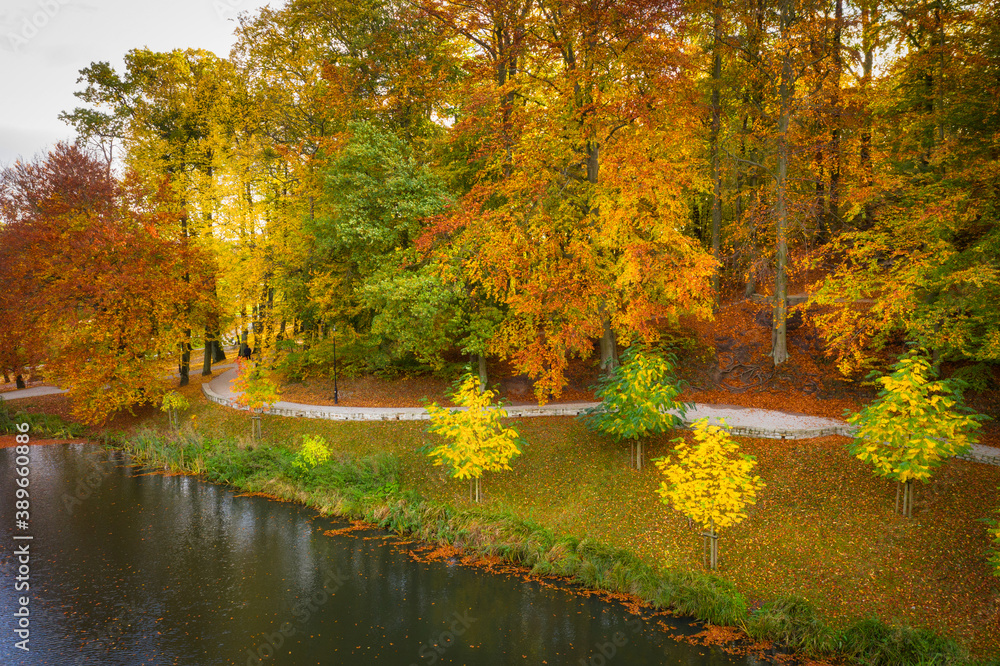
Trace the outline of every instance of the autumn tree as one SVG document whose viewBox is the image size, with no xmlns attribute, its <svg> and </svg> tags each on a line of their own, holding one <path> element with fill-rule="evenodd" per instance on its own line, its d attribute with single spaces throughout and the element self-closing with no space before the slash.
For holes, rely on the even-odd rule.
<svg viewBox="0 0 1000 666">
<path fill-rule="evenodd" d="M 663 4 L 639 8 L 615 3 L 542 3 L 518 76 L 506 84 L 531 103 L 510 108 L 516 133 L 509 161 L 499 152 L 486 162 L 469 193 L 427 231 L 440 246 L 462 246 L 473 250 L 460 258 L 464 273 L 507 310 L 490 343 L 490 351 L 513 360 L 515 368 L 536 378 L 536 392 L 541 402 L 562 391 L 566 365 L 572 356 L 588 357 L 599 340 L 602 366 L 610 373 L 617 362 L 617 344 L 655 337 L 655 319 L 674 319 L 688 311 L 707 315 L 714 260 L 679 230 L 685 187 L 691 183 L 680 136 L 689 129 L 680 109 L 651 103 L 657 94 L 671 98 L 679 108 L 686 104 L 688 81 L 672 67 L 679 46 L 669 38 L 669 9 Z"/>
<path fill-rule="evenodd" d="M 895 510 L 908 517 L 912 516 L 912 481 L 917 480 L 927 482 L 934 470 L 951 457 L 968 452 L 976 440 L 975 433 L 984 417 L 973 413 L 964 405 L 960 382 L 953 379 L 936 381 L 937 369 L 931 363 L 925 350 L 912 350 L 895 362 L 892 374 L 878 379 L 882 387 L 875 401 L 846 420 L 858 428 L 849 451 L 862 461 L 872 464 L 874 474 L 898 481 Z"/>
<path fill-rule="evenodd" d="M 82 70 L 78 81 L 87 85 L 75 95 L 90 105 L 60 116 L 76 128 L 81 138 L 119 134 L 126 152 L 124 162 L 137 174 L 155 183 L 165 178 L 173 197 L 162 197 L 161 205 L 168 207 L 177 220 L 182 240 L 211 250 L 214 220 L 219 202 L 215 187 L 219 159 L 228 147 L 223 136 L 224 103 L 230 97 L 231 65 L 208 51 L 191 49 L 160 53 L 145 49 L 133 49 L 126 54 L 124 71 L 119 75 L 107 62 L 97 62 Z M 212 361 L 225 357 L 219 342 L 220 314 L 217 302 L 215 271 L 199 274 L 187 273 L 186 279 L 203 293 L 202 304 L 207 306 L 203 374 L 210 374 Z M 190 341 L 185 341 L 180 348 L 179 382 L 182 387 L 188 383 L 190 359 Z"/>
<path fill-rule="evenodd" d="M 708 419 L 701 419 L 693 424 L 694 447 L 689 446 L 683 437 L 676 439 L 675 459 L 664 457 L 654 461 L 664 478 L 658 490 L 661 500 L 695 522 L 707 531 L 704 535 L 708 543 L 710 569 L 716 569 L 718 564 L 717 530 L 726 528 L 742 522 L 747 516 L 747 507 L 755 504 L 757 495 L 765 486 L 764 481 L 751 473 L 757 463 L 753 456 L 739 453 L 739 447 L 729 435 L 723 422 L 721 426 L 708 425 Z"/>
<path fill-rule="evenodd" d="M 259 364 L 245 361 L 241 358 L 237 358 L 237 376 L 233 383 L 233 390 L 237 394 L 236 403 L 251 412 L 252 430 L 252 436 L 256 441 L 262 438 L 261 424 L 261 413 L 280 399 L 279 389 L 275 383 L 264 371 Z"/>
<path fill-rule="evenodd" d="M 367 341 L 369 367 L 382 368 L 408 353 L 436 365 L 442 351 L 451 347 L 457 332 L 449 324 L 453 308 L 451 291 L 410 252 L 413 240 L 422 233 L 424 219 L 442 212 L 449 199 L 442 182 L 425 164 L 418 163 L 409 148 L 396 136 L 365 121 L 350 123 L 344 146 L 327 162 L 325 190 L 318 202 L 316 217 L 305 225 L 315 239 L 316 254 L 322 259 L 309 288 L 314 300 L 322 303 L 330 321 L 346 323 Z"/>
<path fill-rule="evenodd" d="M 642 443 L 645 438 L 683 425 L 686 411 L 691 406 L 676 400 L 682 388 L 674 374 L 676 359 L 673 355 L 642 351 L 630 346 L 622 356 L 622 364 L 611 373 L 599 379 L 595 394 L 600 400 L 600 404 L 581 413 L 589 429 L 612 437 L 617 441 L 628 441 L 630 448 L 630 465 L 641 471 L 643 462 Z"/>
<path fill-rule="evenodd" d="M 286 322 L 308 345 L 329 335 L 332 326 L 358 315 L 357 279 L 338 282 L 349 273 L 320 230 L 318 242 L 313 233 L 340 215 L 328 199 L 329 161 L 358 159 L 358 146 L 348 125 L 353 121 L 377 129 L 382 137 L 395 136 L 409 154 L 441 129 L 429 119 L 441 111 L 447 82 L 458 74 L 451 51 L 432 21 L 408 3 L 385 0 L 352 1 L 291 1 L 278 10 L 267 8 L 241 17 L 232 58 L 247 94 L 246 123 L 237 136 L 245 146 L 233 175 L 255 174 L 235 200 L 243 209 L 239 229 L 242 260 L 237 273 L 225 279 L 232 289 L 253 285 L 254 294 L 241 295 L 241 319 L 250 318 L 265 345 L 283 336 Z M 367 323 L 355 322 L 354 328 L 367 329 Z M 345 149 L 353 153 L 337 157 Z"/>
<path fill-rule="evenodd" d="M 817 230 L 807 230 L 805 212 L 818 206 L 823 190 L 817 188 L 815 175 L 799 156 L 805 154 L 816 155 L 827 142 L 827 124 L 819 111 L 824 107 L 830 63 L 840 57 L 836 37 L 836 23 L 827 17 L 827 3 L 822 0 L 783 0 L 773 7 L 755 1 L 738 5 L 735 22 L 740 25 L 741 37 L 724 39 L 729 50 L 742 61 L 744 117 L 739 149 L 727 148 L 728 155 L 745 171 L 751 172 L 758 188 L 756 212 L 749 212 L 742 224 L 755 226 L 754 217 L 762 217 L 773 236 L 773 268 L 774 274 L 771 354 L 775 367 L 787 361 L 788 287 L 791 243 L 798 231 L 801 236 L 820 235 Z M 753 239 L 757 229 L 744 229 L 743 233 Z"/>
<path fill-rule="evenodd" d="M 19 162 L 3 171 L 0 191 L 2 279 L 28 326 L 23 332 L 44 336 L 43 351 L 47 374 L 70 391 L 76 416 L 87 423 L 100 423 L 116 411 L 147 400 L 156 400 L 162 392 L 162 376 L 156 359 L 171 356 L 190 325 L 191 303 L 198 303 L 198 295 L 184 276 L 192 268 L 200 270 L 205 258 L 182 241 L 174 218 L 158 211 L 163 191 L 150 191 L 131 178 L 120 184 L 109 177 L 105 164 L 77 147 L 59 143 L 51 153 L 33 163 Z"/>
<path fill-rule="evenodd" d="M 504 426 L 500 420 L 507 417 L 506 409 L 492 404 L 496 394 L 491 390 L 481 391 L 477 377 L 472 374 L 465 374 L 459 381 L 455 391 L 451 397 L 460 409 L 450 409 L 433 403 L 427 407 L 431 422 L 428 431 L 444 438 L 445 442 L 435 446 L 428 446 L 428 455 L 434 459 L 434 464 L 446 467 L 453 478 L 470 479 L 470 497 L 477 503 L 481 499 L 480 478 L 484 472 L 510 470 L 509 462 L 520 453 L 523 442 L 515 428 Z"/>
<path fill-rule="evenodd" d="M 861 80 L 873 98 L 863 131 L 863 177 L 867 185 L 847 213 L 858 218 L 857 228 L 836 238 L 821 259 L 836 268 L 817 286 L 816 304 L 826 306 L 815 318 L 843 372 L 852 374 L 877 366 L 879 351 L 900 338 L 913 340 L 932 351 L 938 359 L 967 359 L 994 364 L 1000 357 L 1000 337 L 995 303 L 1000 294 L 997 252 L 998 228 L 995 168 L 997 161 L 997 96 L 979 83 L 1000 61 L 1000 38 L 994 15 L 982 5 L 901 3 L 863 14 L 868 42 L 887 43 L 892 52 L 882 78 L 866 76 Z M 865 59 L 866 71 L 870 69 L 870 50 Z"/>
<path fill-rule="evenodd" d="M 179 411 L 190 407 L 190 402 L 183 396 L 175 391 L 167 391 L 161 398 L 160 410 L 167 413 L 170 425 L 174 428 L 179 428 L 180 422 Z"/>
</svg>

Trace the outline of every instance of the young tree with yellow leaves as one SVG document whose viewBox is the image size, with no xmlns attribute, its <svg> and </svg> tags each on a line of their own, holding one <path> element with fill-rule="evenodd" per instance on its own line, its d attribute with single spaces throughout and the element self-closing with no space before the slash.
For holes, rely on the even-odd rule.
<svg viewBox="0 0 1000 666">
<path fill-rule="evenodd" d="M 908 517 L 912 517 L 912 480 L 928 481 L 933 470 L 948 458 L 968 451 L 976 440 L 974 433 L 980 426 L 979 421 L 988 418 L 971 412 L 963 403 L 960 381 L 953 379 L 934 381 L 938 372 L 931 363 L 925 350 L 916 348 L 900 358 L 893 367 L 893 373 L 878 380 L 883 387 L 875 401 L 847 419 L 850 424 L 859 426 L 849 450 L 858 458 L 873 465 L 875 474 L 897 480 L 896 510 Z"/>
<path fill-rule="evenodd" d="M 479 479 L 484 471 L 510 470 L 509 461 L 520 453 L 524 442 L 515 428 L 504 426 L 500 421 L 508 415 L 503 408 L 492 404 L 496 394 L 491 389 L 480 392 L 479 378 L 469 372 L 460 379 L 457 389 L 450 397 L 465 410 L 444 408 L 433 403 L 427 407 L 432 422 L 427 431 L 443 436 L 447 441 L 429 450 L 428 455 L 436 460 L 433 464 L 447 466 L 453 478 L 470 479 L 470 493 L 476 503 L 481 499 Z"/>
<path fill-rule="evenodd" d="M 234 391 L 238 393 L 236 403 L 252 412 L 252 437 L 258 441 L 261 437 L 261 418 L 260 413 L 266 408 L 278 401 L 280 397 L 278 387 L 268 378 L 262 375 L 260 368 L 255 364 L 251 365 L 238 358 L 237 363 L 238 375 L 233 384 Z"/>
<path fill-rule="evenodd" d="M 708 531 L 704 535 L 710 542 L 710 567 L 716 570 L 718 562 L 717 530 L 737 524 L 747 517 L 746 508 L 756 503 L 757 493 L 766 486 L 760 477 L 751 474 L 757 463 L 754 456 L 738 453 L 739 447 L 732 439 L 725 427 L 708 425 L 708 419 L 701 419 L 694 424 L 693 429 L 696 444 L 691 448 L 682 437 L 672 440 L 678 445 L 675 449 L 676 461 L 665 457 L 654 461 L 665 478 L 657 492 L 664 503 L 671 506 Z"/>
</svg>

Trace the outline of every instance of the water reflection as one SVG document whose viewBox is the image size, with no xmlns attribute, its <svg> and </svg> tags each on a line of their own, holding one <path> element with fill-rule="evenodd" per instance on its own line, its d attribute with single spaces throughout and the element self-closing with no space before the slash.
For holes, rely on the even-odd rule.
<svg viewBox="0 0 1000 666">
<path fill-rule="evenodd" d="M 749 664 L 754 659 L 729 657 L 720 650 L 677 643 L 620 607 L 508 576 L 496 575 L 455 564 L 415 562 L 407 553 L 414 545 L 387 542 L 380 531 L 330 537 L 322 531 L 343 526 L 296 505 L 246 496 L 190 478 L 146 475 L 127 467 L 123 456 L 83 445 L 31 447 L 31 653 L 14 648 L 13 617 L 17 600 L 11 569 L 13 551 L 13 449 L 0 449 L 3 540 L 0 583 L 0 664 L 380 664 L 405 666 L 439 664 Z"/>
</svg>

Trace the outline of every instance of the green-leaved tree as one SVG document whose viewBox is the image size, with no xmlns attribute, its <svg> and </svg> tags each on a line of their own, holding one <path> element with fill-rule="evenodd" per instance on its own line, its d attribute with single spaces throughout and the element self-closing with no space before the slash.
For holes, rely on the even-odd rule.
<svg viewBox="0 0 1000 666">
<path fill-rule="evenodd" d="M 642 449 L 643 438 L 682 426 L 689 404 L 676 401 L 682 390 L 681 384 L 674 376 L 675 359 L 673 355 L 642 351 L 630 346 L 622 356 L 622 363 L 609 374 L 600 377 L 595 393 L 602 403 L 581 413 L 589 429 L 612 437 L 619 441 L 628 441 L 630 445 L 630 464 L 641 471 L 643 458 Z"/>
</svg>

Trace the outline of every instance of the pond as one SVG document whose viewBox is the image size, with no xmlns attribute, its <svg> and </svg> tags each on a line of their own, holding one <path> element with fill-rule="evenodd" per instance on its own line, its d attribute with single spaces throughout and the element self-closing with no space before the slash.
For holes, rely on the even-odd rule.
<svg viewBox="0 0 1000 666">
<path fill-rule="evenodd" d="M 755 658 L 730 656 L 720 649 L 674 641 L 655 622 L 668 622 L 672 634 L 693 634 L 701 628 L 669 617 L 638 618 L 620 604 L 510 573 L 498 575 L 451 560 L 431 561 L 417 556 L 428 548 L 376 529 L 324 535 L 347 526 L 299 505 L 250 496 L 184 476 L 160 476 L 129 467 L 125 456 L 90 445 L 30 446 L 30 526 L 19 530 L 14 519 L 16 449 L 0 449 L 0 518 L 3 522 L 0 577 L 0 664 L 191 664 L 369 664 L 411 666 L 458 664 L 674 664 L 721 665 L 758 663 Z"/>
</svg>

